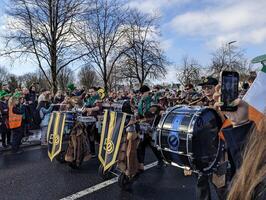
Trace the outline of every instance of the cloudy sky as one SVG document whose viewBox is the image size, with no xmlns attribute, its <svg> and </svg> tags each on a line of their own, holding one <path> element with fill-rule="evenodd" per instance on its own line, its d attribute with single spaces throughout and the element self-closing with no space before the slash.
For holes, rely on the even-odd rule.
<svg viewBox="0 0 266 200">
<path fill-rule="evenodd" d="M 184 55 L 188 55 L 198 60 L 204 66 L 208 65 L 210 61 L 210 54 L 218 47 L 233 40 L 237 41 L 234 45 L 244 49 L 248 58 L 251 59 L 256 56 L 266 53 L 266 0 L 128 0 L 128 4 L 132 7 L 137 8 L 146 13 L 158 13 L 161 17 L 161 29 L 162 37 L 161 39 L 163 47 L 169 60 L 178 65 Z M 24 73 L 35 70 L 27 64 L 17 62 L 11 71 L 18 74 Z M 175 75 L 173 67 L 170 67 L 168 71 L 167 80 L 175 81 Z M 0 2 L 1 10 L 2 17 L 4 6 Z M 4 17 L 0 22 L 0 25 L 4 23 Z M 21 68 L 21 64 L 26 67 Z"/>
</svg>

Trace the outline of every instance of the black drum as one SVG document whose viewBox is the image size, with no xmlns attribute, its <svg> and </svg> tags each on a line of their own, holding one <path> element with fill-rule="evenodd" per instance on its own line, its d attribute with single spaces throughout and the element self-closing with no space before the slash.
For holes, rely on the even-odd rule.
<svg viewBox="0 0 266 200">
<path fill-rule="evenodd" d="M 207 172 L 211 170 L 216 163 L 217 163 L 221 147 L 221 141 L 219 137 L 219 132 L 222 126 L 222 120 L 214 109 L 202 107 L 176 106 L 165 112 L 162 117 L 153 136 L 155 146 L 160 150 L 164 160 L 171 165 L 185 169 L 189 169 L 195 172 Z"/>
</svg>

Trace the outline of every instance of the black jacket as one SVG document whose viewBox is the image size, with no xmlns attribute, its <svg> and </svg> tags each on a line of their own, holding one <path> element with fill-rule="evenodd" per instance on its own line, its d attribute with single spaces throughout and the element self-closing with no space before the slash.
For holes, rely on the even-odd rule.
<svg viewBox="0 0 266 200">
<path fill-rule="evenodd" d="M 1 123 L 5 123 L 5 122 L 8 118 L 8 104 L 6 102 L 2 101 L 0 101 L 0 114 L 1 112 L 0 121 Z"/>
<path fill-rule="evenodd" d="M 249 136 L 249 134 L 254 126 L 254 123 L 252 122 L 248 122 L 250 123 L 237 127 L 233 128 L 233 126 L 230 126 L 223 129 L 223 131 L 226 143 L 227 143 L 228 150 L 229 150 L 233 160 L 234 164 L 237 170 L 241 166 L 242 160 L 242 152 L 247 141 Z"/>
</svg>

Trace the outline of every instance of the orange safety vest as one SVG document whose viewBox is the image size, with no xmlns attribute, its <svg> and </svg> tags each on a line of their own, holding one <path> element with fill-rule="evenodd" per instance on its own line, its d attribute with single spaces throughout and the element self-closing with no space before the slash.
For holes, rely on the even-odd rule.
<svg viewBox="0 0 266 200">
<path fill-rule="evenodd" d="M 8 125 L 10 129 L 19 128 L 21 126 L 22 122 L 22 115 L 18 115 L 14 113 L 13 112 L 13 107 L 9 107 L 9 112 Z"/>
</svg>

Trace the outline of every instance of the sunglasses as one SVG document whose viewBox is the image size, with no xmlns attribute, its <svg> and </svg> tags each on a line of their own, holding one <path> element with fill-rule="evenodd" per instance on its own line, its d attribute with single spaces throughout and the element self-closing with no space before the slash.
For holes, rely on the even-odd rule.
<svg viewBox="0 0 266 200">
<path fill-rule="evenodd" d="M 210 85 L 204 85 L 206 86 L 202 86 L 203 91 L 204 90 L 208 89 L 209 90 L 213 89 L 214 86 Z"/>
</svg>

